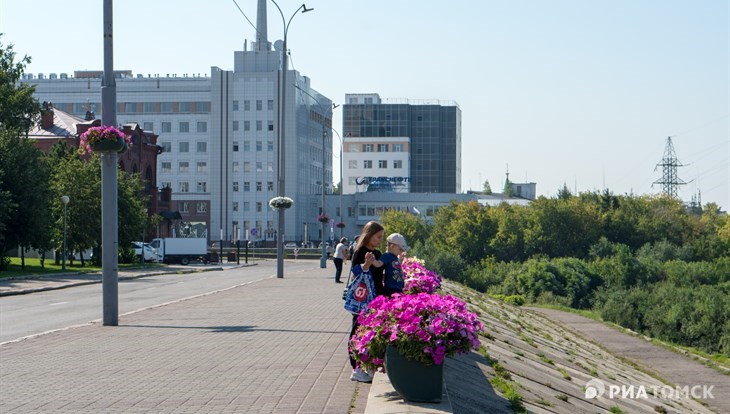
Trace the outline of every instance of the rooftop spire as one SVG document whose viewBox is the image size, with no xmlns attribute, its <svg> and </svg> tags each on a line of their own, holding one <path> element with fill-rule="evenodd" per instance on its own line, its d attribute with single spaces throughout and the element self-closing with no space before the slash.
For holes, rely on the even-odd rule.
<svg viewBox="0 0 730 414">
<path fill-rule="evenodd" d="M 270 51 L 270 44 L 267 38 L 267 17 L 266 0 L 258 0 L 257 16 L 256 39 L 256 51 Z"/>
</svg>

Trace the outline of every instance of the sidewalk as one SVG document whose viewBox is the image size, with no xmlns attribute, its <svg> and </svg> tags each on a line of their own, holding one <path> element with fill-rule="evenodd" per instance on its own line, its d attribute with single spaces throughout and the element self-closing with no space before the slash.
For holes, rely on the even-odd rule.
<svg viewBox="0 0 730 414">
<path fill-rule="evenodd" d="M 267 278 L 247 285 L 122 316 L 118 328 L 93 324 L 56 332 L 0 346 L 0 381 L 3 385 L 0 412 L 119 413 L 176 412 L 237 413 L 364 413 L 370 386 L 349 381 L 350 368 L 345 354 L 351 318 L 341 307 L 342 286 L 332 283 L 332 269 L 319 269 L 314 261 L 310 271 L 284 275 L 285 279 Z"/>
</svg>

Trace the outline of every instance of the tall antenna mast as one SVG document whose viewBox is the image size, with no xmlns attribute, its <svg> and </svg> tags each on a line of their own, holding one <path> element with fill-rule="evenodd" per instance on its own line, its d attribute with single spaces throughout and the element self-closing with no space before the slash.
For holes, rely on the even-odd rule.
<svg viewBox="0 0 730 414">
<path fill-rule="evenodd" d="M 662 179 L 656 181 L 652 184 L 662 184 L 662 193 L 673 198 L 678 198 L 678 186 L 688 184 L 680 179 L 677 174 L 677 167 L 681 167 L 684 166 L 677 158 L 672 142 L 671 137 L 668 137 L 666 143 L 664 154 L 660 163 L 655 166 L 655 172 L 657 167 L 662 167 Z"/>
</svg>

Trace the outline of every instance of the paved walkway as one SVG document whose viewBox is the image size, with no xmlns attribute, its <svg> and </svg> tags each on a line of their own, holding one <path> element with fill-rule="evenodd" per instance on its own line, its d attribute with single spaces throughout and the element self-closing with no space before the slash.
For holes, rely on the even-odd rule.
<svg viewBox="0 0 730 414">
<path fill-rule="evenodd" d="M 350 368 L 346 356 L 346 345 L 351 319 L 342 308 L 342 285 L 333 284 L 331 268 L 319 269 L 314 261 L 310 271 L 286 274 L 282 280 L 272 277 L 243 286 L 134 313 L 120 316 L 120 327 L 109 327 L 93 324 L 55 332 L 0 346 L 0 412 L 117 413 L 177 412 L 186 413 L 364 413 L 370 386 L 349 381 Z"/>
<path fill-rule="evenodd" d="M 677 354 L 638 337 L 629 335 L 621 332 L 604 324 L 574 313 L 542 308 L 525 308 L 540 313 L 551 319 L 577 331 L 615 355 L 624 357 L 656 373 L 662 378 L 680 387 L 689 386 L 715 385 L 712 391 L 713 398 L 699 399 L 705 404 L 721 413 L 730 413 L 730 376 L 722 374 L 685 356 Z"/>
</svg>

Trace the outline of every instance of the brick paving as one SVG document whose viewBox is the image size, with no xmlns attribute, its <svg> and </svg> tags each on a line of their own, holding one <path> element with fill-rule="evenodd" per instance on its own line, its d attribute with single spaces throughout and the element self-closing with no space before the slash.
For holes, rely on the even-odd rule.
<svg viewBox="0 0 730 414">
<path fill-rule="evenodd" d="M 342 285 L 333 284 L 331 268 L 319 269 L 314 261 L 307 272 L 286 274 L 284 279 L 270 278 L 232 289 L 122 316 L 118 328 L 93 324 L 56 332 L 0 346 L 0 413 L 98 413 L 364 413 L 370 386 L 349 381 L 350 368 L 346 356 L 346 344 L 351 318 L 342 308 Z"/>
</svg>

